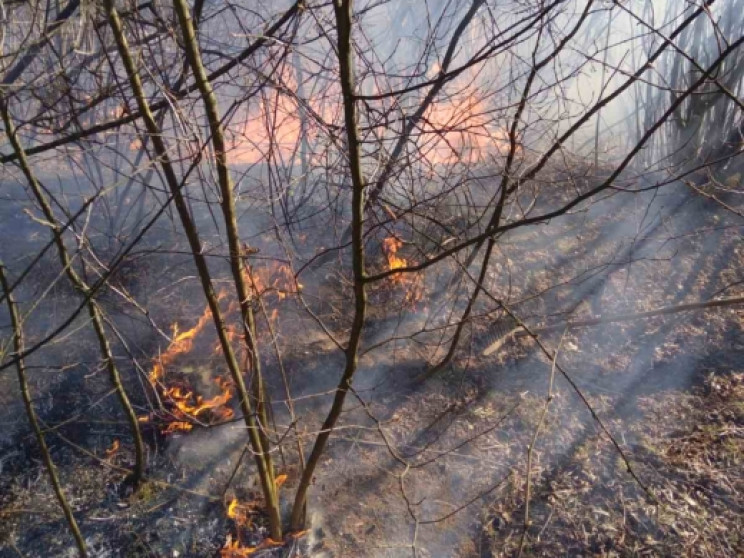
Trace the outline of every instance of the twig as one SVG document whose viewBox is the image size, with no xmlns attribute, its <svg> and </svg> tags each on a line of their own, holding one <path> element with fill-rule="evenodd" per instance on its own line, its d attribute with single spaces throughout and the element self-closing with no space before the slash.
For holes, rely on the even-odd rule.
<svg viewBox="0 0 744 558">
<path fill-rule="evenodd" d="M 531 523 L 529 518 L 532 483 L 531 472 L 534 449 L 538 439 L 539 433 L 544 423 L 548 409 L 553 398 L 553 390 L 557 358 L 567 331 L 565 329 L 556 349 L 552 361 L 548 391 L 544 405 L 527 452 L 526 479 L 525 491 L 524 520 L 522 533 L 520 537 L 518 556 L 519 557 L 523 554 L 527 533 Z"/>
<path fill-rule="evenodd" d="M 95 291 L 74 268 L 69 252 L 59 231 L 60 227 L 42 186 L 33 171 L 25 151 L 18 138 L 9 110 L 7 102 L 3 97 L 0 101 L 0 110 L 6 129 L 6 133 L 14 151 L 18 154 L 20 167 L 54 235 L 58 258 L 70 282 L 77 291 L 86 298 L 88 311 L 99 346 L 99 350 L 108 372 L 111 384 L 115 390 L 121 406 L 126 416 L 135 446 L 136 463 L 132 477 L 133 484 L 136 488 L 145 472 L 146 458 L 141 430 L 135 413 L 125 389 L 109 343 L 103 321 L 101 309 L 93 295 Z"/>
<path fill-rule="evenodd" d="M 113 0 L 104 0 L 104 6 L 109 24 L 112 30 L 119 54 L 134 96 L 152 142 L 155 151 L 189 243 L 189 245 L 212 316 L 226 363 L 240 396 L 240 405 L 267 500 L 272 499 L 275 495 L 273 480 L 260 437 L 259 427 L 256 423 L 241 371 L 228 336 L 207 263 L 203 254 L 203 246 L 181 189 L 159 125 L 155 119 L 141 80 L 137 66 L 129 45 L 119 13 Z M 282 527 L 272 520 L 272 537 Z"/>
<path fill-rule="evenodd" d="M 625 452 L 606 426 L 584 394 L 572 378 L 557 362 L 555 355 L 548 350 L 536 334 L 527 326 L 502 302 L 495 299 L 489 294 L 488 296 L 498 303 L 504 311 L 512 317 L 527 333 L 535 342 L 543 353 L 552 360 L 555 360 L 555 367 L 567 381 L 586 407 L 595 421 L 608 438 L 617 451 L 624 463 L 629 474 L 652 502 L 658 503 L 658 500 L 648 487 L 641 480 L 635 472 Z"/>
<path fill-rule="evenodd" d="M 16 362 L 18 379 L 26 413 L 33 429 L 42 454 L 43 460 L 55 493 L 72 534 L 75 539 L 79 554 L 82 558 L 86 558 L 88 555 L 84 539 L 80 531 L 71 509 L 63 492 L 59 478 L 48 448 L 33 406 L 25 373 L 25 359 L 19 358 Z M 24 340 L 23 333 L 16 304 L 12 294 L 9 290 L 9 286 L 2 263 L 0 261 L 0 283 L 5 293 L 13 331 L 14 347 L 15 354 L 22 354 L 24 347 Z"/>
<path fill-rule="evenodd" d="M 531 337 L 535 335 L 563 328 L 568 329 L 628 321 L 688 311 L 708 309 L 709 308 L 730 306 L 744 304 L 744 297 L 735 297 L 737 298 L 722 299 L 664 307 L 648 311 L 635 313 L 614 315 L 583 320 L 568 321 L 563 323 L 527 329 L 525 325 L 521 323 L 516 327 L 487 347 L 482 354 L 488 356 L 500 348 L 510 336 L 519 337 Z"/>
</svg>

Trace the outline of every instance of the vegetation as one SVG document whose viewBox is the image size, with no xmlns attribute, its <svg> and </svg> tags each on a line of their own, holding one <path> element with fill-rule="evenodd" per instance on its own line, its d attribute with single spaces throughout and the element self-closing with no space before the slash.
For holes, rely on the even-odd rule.
<svg viewBox="0 0 744 558">
<path fill-rule="evenodd" d="M 688 2 L 575 0 L 318 2 L 162 1 L 8 2 L 0 6 L 0 111 L 2 115 L 0 225 L 0 402 L 7 431 L 0 439 L 0 505 L 5 545 L 20 555 L 140 556 L 463 555 L 738 555 L 744 549 L 737 517 L 742 505 L 742 218 L 744 35 L 741 0 Z M 41 462 L 52 489 L 36 483 Z"/>
</svg>

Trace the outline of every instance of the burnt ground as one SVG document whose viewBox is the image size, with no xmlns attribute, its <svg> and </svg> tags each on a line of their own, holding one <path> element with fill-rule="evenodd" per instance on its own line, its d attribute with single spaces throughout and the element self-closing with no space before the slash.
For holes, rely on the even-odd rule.
<svg viewBox="0 0 744 558">
<path fill-rule="evenodd" d="M 435 346 L 448 301 L 433 297 L 438 278 L 427 278 L 428 291 L 415 306 L 405 304 L 405 286 L 385 284 L 373 288 L 367 348 L 342 422 L 319 469 L 311 492 L 310 531 L 283 549 L 257 551 L 253 556 L 513 556 L 523 542 L 523 555 L 662 556 L 734 556 L 742 554 L 744 386 L 744 309 L 735 306 L 565 331 L 559 328 L 540 335 L 613 438 L 600 428 L 573 387 L 527 337 L 511 340 L 487 358 L 480 353 L 494 338 L 495 306 L 483 303 L 453 366 L 423 383 L 413 381 L 441 351 Z M 250 459 L 246 459 L 228 487 L 246 439 L 239 422 L 201 428 L 163 440 L 151 435 L 150 481 L 134 496 L 122 493 L 121 484 L 132 457 L 126 429 L 96 357 L 94 341 L 82 330 L 30 358 L 29 372 L 39 414 L 51 430 L 48 440 L 72 505 L 94 557 L 217 556 L 227 538 L 238 534 L 225 509 L 231 497 L 256 504 L 250 525 L 239 533 L 245 545 L 258 544 L 267 535 Z M 723 296 L 740 296 L 744 253 L 740 218 L 676 186 L 643 200 L 619 195 L 566 217 L 502 236 L 487 287 L 530 325 L 560 324 L 563 319 L 637 311 Z M 21 409 L 13 370 L 0 372 L 3 433 L 0 442 L 0 534 L 4 542 L 0 556 L 74 556 L 73 542 L 66 532 Z M 341 366 L 341 356 L 292 301 L 276 302 L 278 341 L 308 439 L 321 419 Z M 202 310 L 187 258 L 176 253 L 172 228 L 162 226 L 119 281 L 151 308 L 155 321 L 166 331 L 170 322 L 191 326 Z M 134 355 L 145 368 L 165 343 L 139 314 L 107 291 L 102 300 L 120 328 L 132 354 L 117 346 L 129 391 L 142 413 L 149 407 L 146 381 L 131 363 Z M 341 331 L 348 315 L 332 269 L 324 269 L 305 285 L 305 297 L 321 315 Z M 5 262 L 19 267 L 43 234 L 6 203 L 3 238 L 13 229 L 20 242 L 2 250 Z M 33 338 L 39 338 L 70 310 L 71 295 L 61 286 L 52 292 L 46 319 L 29 323 Z M 275 355 L 265 350 L 279 429 L 288 422 Z M 288 480 L 281 493 L 289 496 L 298 477 L 292 443 L 276 461 Z M 217 361 L 205 349 L 178 360 L 177 369 L 214 369 Z M 533 443 L 529 524 L 525 532 L 527 449 Z M 28 305 L 41 287 L 31 286 L 19 298 Z M 612 440 L 621 447 L 636 478 L 632 477 Z M 50 263 L 35 285 L 55 275 Z M 123 444 L 118 453 L 106 453 L 116 438 Z M 431 332 L 411 338 L 422 326 Z M 71 363 L 61 371 L 54 363 Z"/>
</svg>

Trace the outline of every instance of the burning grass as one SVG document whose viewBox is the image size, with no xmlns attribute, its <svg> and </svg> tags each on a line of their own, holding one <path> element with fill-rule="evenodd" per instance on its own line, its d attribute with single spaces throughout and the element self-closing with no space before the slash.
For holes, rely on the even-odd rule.
<svg viewBox="0 0 744 558">
<path fill-rule="evenodd" d="M 673 321 L 658 318 L 639 324 L 611 324 L 594 332 L 568 331 L 563 339 L 562 362 L 576 374 L 594 407 L 607 422 L 662 505 L 650 503 L 626 473 L 608 439 L 599 435 L 572 391 L 563 385 L 551 405 L 531 473 L 534 486 L 526 550 L 528 554 L 666 555 L 734 555 L 741 550 L 737 515 L 741 508 L 741 388 L 740 315 L 730 310 L 704 313 Z M 422 370 L 422 349 L 414 343 L 388 345 L 363 357 L 357 388 L 379 425 L 352 399 L 314 482 L 311 532 L 301 544 L 308 555 L 395 556 L 409 552 L 413 524 L 407 505 L 423 520 L 445 518 L 421 529 L 419 543 L 433 555 L 514 555 L 522 532 L 526 481 L 525 454 L 544 402 L 547 364 L 525 337 L 511 341 L 486 359 L 478 352 L 479 337 L 496 313 L 478 309 L 478 318 L 468 327 L 474 336 L 449 373 L 418 389 L 399 383 Z M 208 310 L 190 301 L 174 303 L 175 297 L 159 302 L 164 324 L 177 318 L 168 343 L 147 349 L 149 385 L 161 401 L 144 417 L 168 437 L 163 453 L 153 455 L 150 466 L 155 481 L 133 497 L 123 498 L 117 488 L 132 458 L 130 443 L 115 421 L 80 425 L 97 460 L 58 441 L 53 453 L 92 547 L 105 553 L 124 548 L 136 556 L 162 556 L 177 550 L 181 556 L 260 556 L 281 552 L 269 538 L 255 476 L 247 459 L 230 486 L 236 496 L 220 498 L 244 445 L 243 426 L 231 426 L 233 388 L 223 377 Z M 579 238 L 568 224 L 556 224 L 549 235 L 537 230 L 503 238 L 488 285 L 496 295 L 516 301 L 520 314 L 556 322 L 566 315 L 589 315 L 597 310 L 650 309 L 682 295 L 700 299 L 736 278 L 742 262 L 726 255 L 736 238 L 725 232 L 715 238 L 688 238 L 681 262 L 634 260 L 631 274 L 611 261 L 624 245 L 601 229 L 617 225 L 616 218 L 604 218 L 601 226 L 584 228 Z M 261 295 L 266 309 L 259 316 L 266 369 L 276 372 L 265 324 L 273 325 L 309 433 L 323 419 L 322 391 L 332 389 L 340 367 L 335 346 L 290 310 L 292 295 L 301 289 L 289 267 L 256 265 L 248 274 L 254 295 Z M 3 533 L 31 556 L 42 552 L 36 541 L 62 553 L 66 545 L 48 487 L 39 481 L 35 464 L 19 457 L 5 461 L 17 481 L 2 480 Z M 391 334 L 391 314 L 408 317 L 426 315 L 434 282 L 422 274 L 393 274 L 372 288 L 368 346 Z M 348 292 L 336 273 L 332 282 L 303 289 L 309 301 L 338 333 L 349 324 L 344 305 Z M 384 241 L 375 265 L 393 271 L 417 261 L 416 247 L 396 233 Z M 221 297 L 235 347 L 241 345 L 235 304 Z M 391 456 L 387 442 L 415 465 L 400 483 L 403 467 Z M 700 376 L 702 369 L 718 372 L 692 391 L 686 378 Z M 601 290 L 590 283 L 596 269 L 602 273 Z M 467 508 L 447 518 L 454 509 L 481 493 Z M 292 464 L 297 458 L 291 447 L 283 457 Z M 560 331 L 544 339 L 555 345 Z M 28 517 L 45 518 L 28 527 Z M 509 284 L 509 274 L 525 281 Z M 279 428 L 290 422 L 280 413 Z"/>
</svg>

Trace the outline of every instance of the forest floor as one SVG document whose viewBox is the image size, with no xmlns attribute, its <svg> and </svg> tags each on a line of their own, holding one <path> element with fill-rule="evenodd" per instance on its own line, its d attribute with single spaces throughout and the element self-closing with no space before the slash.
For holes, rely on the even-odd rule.
<svg viewBox="0 0 744 558">
<path fill-rule="evenodd" d="M 391 337 L 401 338 L 365 353 L 341 423 L 318 470 L 310 496 L 310 530 L 282 548 L 259 549 L 250 556 L 386 557 L 516 556 L 521 546 L 524 556 L 740 556 L 744 548 L 744 308 L 730 307 L 565 331 L 558 328 L 539 337 L 552 352 L 565 375 L 526 337 L 514 338 L 489 357 L 481 352 L 492 340 L 493 311 L 477 314 L 462 351 L 450 368 L 423 383 L 414 381 L 437 354 L 410 339 L 412 331 L 441 323 L 440 301 L 427 299 L 406 306 L 401 285 L 382 285 L 371 293 L 370 327 L 363 346 L 370 348 Z M 148 482 L 134 495 L 122 492 L 122 481 L 133 460 L 131 445 L 106 379 L 95 358 L 95 339 L 78 332 L 74 342 L 57 343 L 29 364 L 36 406 L 50 430 L 49 443 L 69 499 L 95 557 L 217 557 L 230 538 L 247 547 L 260 545 L 268 536 L 251 458 L 243 458 L 244 430 L 235 420 L 162 439 L 152 434 Z M 744 246 L 740 224 L 707 201 L 675 195 L 619 213 L 613 202 L 502 238 L 488 288 L 525 320 L 560 324 L 564 319 L 635 311 L 743 293 Z M 75 552 L 19 404 L 17 382 L 11 369 L 0 374 L 0 529 L 0 556 L 75 556 Z M 300 311 L 280 308 L 276 331 L 307 442 L 322 419 L 341 366 L 341 356 Z M 194 306 L 196 283 L 175 281 L 184 275 L 183 256 L 133 264 L 129 286 L 164 321 L 191 327 L 204 308 Z M 112 292 L 104 300 L 144 364 L 162 349 L 162 340 L 143 330 L 142 316 L 120 311 Z M 304 287 L 319 313 L 342 332 L 345 323 L 344 292 L 320 283 Z M 296 455 L 290 444 L 275 461 L 287 480 L 280 492 L 288 506 L 297 478 Z M 218 358 L 197 352 L 176 362 L 181 374 L 218 373 Z M 280 427 L 289 423 L 278 379 L 270 381 Z M 249 520 L 240 527 L 226 515 L 234 497 Z M 144 394 L 143 378 L 132 372 L 127 386 L 131 393 Z M 63 315 L 70 295 L 61 289 L 53 312 Z M 266 370 L 276 371 L 278 363 L 267 349 Z M 75 364 L 64 371 L 48 365 L 56 360 Z M 145 397 L 135 395 L 139 411 L 146 411 Z"/>
</svg>

